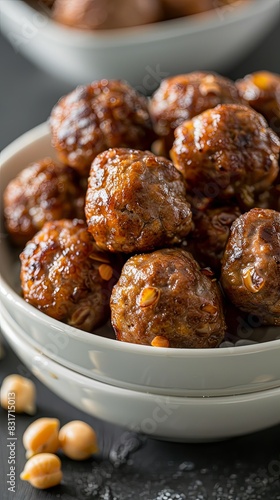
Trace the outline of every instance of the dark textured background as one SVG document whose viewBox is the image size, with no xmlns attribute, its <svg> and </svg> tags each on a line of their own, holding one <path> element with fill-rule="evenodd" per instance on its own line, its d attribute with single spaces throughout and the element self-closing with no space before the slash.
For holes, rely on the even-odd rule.
<svg viewBox="0 0 280 500">
<path fill-rule="evenodd" d="M 31 417 L 20 415 L 16 416 L 17 454 L 17 480 L 16 493 L 7 493 L 6 477 L 7 469 L 7 413 L 0 408 L 1 452 L 0 500 L 84 500 L 88 499 L 105 500 L 232 500 L 280 500 L 280 426 L 258 433 L 222 442 L 209 444 L 186 444 L 170 443 L 132 436 L 123 430 L 88 416 L 58 398 L 36 380 L 38 396 L 38 412 L 35 417 L 54 416 L 59 418 L 63 424 L 73 419 L 81 419 L 91 423 L 97 431 L 101 452 L 98 457 L 80 463 L 63 458 L 64 481 L 62 485 L 46 491 L 37 491 L 25 482 L 21 482 L 18 477 L 25 463 L 24 452 L 21 442 L 22 434 L 31 421 Z M 27 130 L 46 120 L 52 107 L 61 95 L 71 90 L 71 86 L 42 72 L 17 53 L 4 39 L 0 37 L 1 71 L 0 83 L 1 95 L 0 119 L 1 123 L 0 148 L 2 148 Z M 234 79 L 261 68 L 280 73 L 279 51 L 280 43 L 280 22 L 276 27 L 245 60 L 227 74 Z M 7 374 L 16 373 L 31 376 L 23 365 L 6 345 L 6 356 L 0 363 L 0 382 Z"/>
</svg>

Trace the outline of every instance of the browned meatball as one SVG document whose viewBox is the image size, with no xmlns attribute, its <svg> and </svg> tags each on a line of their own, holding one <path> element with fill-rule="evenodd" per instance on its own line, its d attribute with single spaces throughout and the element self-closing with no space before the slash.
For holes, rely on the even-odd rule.
<svg viewBox="0 0 280 500">
<path fill-rule="evenodd" d="M 178 249 L 163 249 L 152 253 L 131 257 L 124 266 L 119 280 L 113 289 L 111 297 L 111 304 L 112 324 L 118 340 L 147 345 L 192 348 L 204 348 L 217 347 L 224 337 L 225 325 L 221 297 L 218 285 L 202 273 L 197 263 L 188 252 Z"/>
<path fill-rule="evenodd" d="M 86 86 L 81 86 L 68 95 L 60 99 L 52 111 L 50 121 L 52 136 L 52 143 L 61 161 L 84 173 L 88 173 L 92 161 L 99 153 L 113 147 L 129 147 L 141 149 L 149 149 L 154 138 L 154 134 L 148 110 L 147 99 L 139 94 L 125 82 L 114 80 L 100 80 Z"/>
<path fill-rule="evenodd" d="M 252 107 L 266 118 L 270 127 L 280 136 L 280 75 L 271 73 L 266 71 L 260 71 L 248 75 L 236 82 L 237 87 L 242 98 Z"/>
<path fill-rule="evenodd" d="M 4 212 L 6 227 L 8 232 L 15 243 L 23 246 L 36 232 L 42 228 L 43 224 L 47 221 L 65 218 L 84 218 L 84 200 L 85 194 L 81 186 L 80 178 L 72 168 L 59 164 L 50 158 L 45 158 L 32 164 L 21 171 L 8 185 L 4 193 Z"/>
<path fill-rule="evenodd" d="M 224 206 L 226 207 L 209 208 L 204 211 L 194 211 L 193 216 L 193 220 L 195 227 L 189 236 L 189 248 L 202 267 L 210 267 L 217 272 L 219 272 L 221 267 L 221 261 L 230 232 L 230 228 L 235 219 L 241 215 L 239 208 L 235 206 Z"/>
<path fill-rule="evenodd" d="M 248 207 L 253 206 L 255 194 L 263 191 L 270 187 L 279 172 L 278 161 L 280 149 L 280 141 L 276 134 L 269 128 L 263 116 L 246 106 L 230 104 L 225 104 L 206 111 L 189 121 L 185 122 L 175 130 L 175 140 L 170 154 L 175 166 L 185 177 L 190 192 L 197 196 L 219 200 L 228 199 L 234 195 L 240 199 L 241 203 Z"/>
<path fill-rule="evenodd" d="M 188 74 L 180 75 L 163 80 L 161 84 L 152 97 L 150 103 L 150 112 L 154 123 L 154 127 L 158 135 L 162 138 L 163 143 L 163 153 L 168 154 L 174 139 L 174 130 L 186 120 L 190 119 L 208 109 L 213 108 L 218 104 L 229 103 L 242 103 L 241 99 L 235 86 L 234 82 L 218 74 L 202 72 L 194 72 Z"/>
<path fill-rule="evenodd" d="M 56 0 L 54 10 L 53 16 L 55 20 L 64 24 L 78 28 L 87 29 L 108 29 L 121 28 L 151 23 L 161 20 L 162 12 L 160 0 Z"/>
<path fill-rule="evenodd" d="M 20 256 L 21 262 L 21 283 L 24 299 L 41 311 L 54 318 L 80 329 L 91 332 L 97 327 L 106 322 L 109 316 L 109 299 L 112 286 L 116 281 L 117 275 L 109 256 L 98 248 L 88 231 L 85 222 L 77 219 L 71 220 L 64 220 L 48 222 L 43 227 L 28 243 Z"/>
<path fill-rule="evenodd" d="M 130 253 L 149 250 L 179 243 L 189 232 L 192 227 L 190 207 L 186 200 L 185 184 L 181 175 L 175 168 L 170 161 L 165 158 L 156 156 L 148 151 L 140 151 L 121 148 L 111 149 L 100 154 L 94 161 L 91 168 L 86 199 L 85 211 L 89 229 L 96 242 L 101 248 L 116 252 Z"/>
<path fill-rule="evenodd" d="M 226 293 L 234 305 L 245 311 L 255 315 L 265 324 L 280 325 L 280 213 L 269 209 L 255 208 L 240 216 L 233 224 L 223 259 L 222 272 L 222 284 Z"/>
</svg>

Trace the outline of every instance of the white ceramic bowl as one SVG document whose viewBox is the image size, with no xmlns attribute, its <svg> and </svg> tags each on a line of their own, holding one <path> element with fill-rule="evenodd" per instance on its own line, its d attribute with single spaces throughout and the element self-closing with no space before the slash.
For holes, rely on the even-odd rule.
<svg viewBox="0 0 280 500">
<path fill-rule="evenodd" d="M 22 0 L 0 0 L 1 28 L 17 51 L 21 51 L 40 67 L 75 84 L 90 82 L 94 79 L 107 78 L 120 78 L 125 79 L 145 93 L 150 93 L 157 88 L 161 79 L 166 76 L 199 69 L 223 71 L 235 64 L 239 58 L 244 57 L 262 37 L 276 20 L 279 13 L 279 0 L 252 0 L 239 7 L 216 8 L 211 11 L 193 16 L 139 27 L 93 33 L 69 28 L 55 23 L 47 17 L 43 16 Z"/>
<path fill-rule="evenodd" d="M 21 328 L 30 344 L 55 361 L 90 378 L 119 387 L 169 396 L 224 396 L 256 392 L 280 387 L 280 327 L 272 327 L 262 331 L 264 343 L 216 349 L 158 349 L 151 347 L 124 343 L 95 334 L 86 333 L 57 321 L 40 312 L 23 300 L 20 295 L 18 250 L 12 251 L 4 231 L 2 233 L 0 268 L 0 296 L 3 308 L 3 312 L 7 311 Z M 1 179 L 1 196 L 6 185 L 19 171 L 31 162 L 48 155 L 54 155 L 50 142 L 50 137 L 47 123 L 26 133 L 2 152 Z M 98 332 L 107 334 L 109 329 L 105 327 Z M 247 324 L 248 334 L 252 328 Z M 270 336 L 277 340 L 268 341 Z"/>
<path fill-rule="evenodd" d="M 26 339 L 26 335 L 20 326 L 5 312 L 2 319 L 2 327 L 4 335 L 16 353 L 39 380 L 62 398 L 83 411 L 96 417 L 121 426 L 162 439 L 187 442 L 193 441 L 197 442 L 219 440 L 257 431 L 280 423 L 280 388 L 245 395 L 199 398 L 185 397 L 175 397 L 145 393 L 125 389 L 99 382 L 68 369 L 39 352 Z"/>
</svg>

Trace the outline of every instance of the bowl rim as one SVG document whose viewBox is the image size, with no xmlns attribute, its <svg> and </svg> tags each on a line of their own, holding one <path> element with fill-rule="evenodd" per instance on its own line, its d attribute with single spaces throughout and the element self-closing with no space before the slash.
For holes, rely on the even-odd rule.
<svg viewBox="0 0 280 500">
<path fill-rule="evenodd" d="M 163 352 L 166 357 L 185 357 L 186 359 L 190 356 L 194 357 L 218 357 L 222 356 L 251 354 L 262 351 L 268 351 L 276 348 L 280 348 L 280 339 L 259 343 L 242 346 L 235 346 L 224 348 L 215 348 L 211 349 L 207 348 L 195 349 L 186 348 L 182 349 L 178 348 L 165 348 L 157 349 L 150 346 L 123 342 L 108 338 L 104 338 L 96 333 L 88 333 L 52 318 L 48 316 L 23 300 L 4 279 L 1 273 L 1 262 L 0 264 L 0 294 L 12 303 L 18 309 L 26 313 L 31 319 L 35 317 L 47 327 L 57 330 L 63 331 L 71 337 L 82 341 L 87 344 L 92 344 L 92 347 L 119 349 L 125 352 L 132 352 L 139 355 L 144 354 L 150 356 L 161 356 Z M 0 172 L 5 169 L 5 163 L 11 160 L 14 155 L 26 148 L 32 148 L 32 143 L 50 138 L 50 132 L 48 122 L 44 122 L 20 136 L 7 146 L 1 153 Z M 4 242 L 5 237 L 2 236 Z"/>
<path fill-rule="evenodd" d="M 179 18 L 143 25 L 132 27 L 121 28 L 110 30 L 102 30 L 94 32 L 71 27 L 60 24 L 49 17 L 47 23 L 42 26 L 42 31 L 46 37 L 50 38 L 57 42 L 65 42 L 70 39 L 70 44 L 78 47 L 93 43 L 98 47 L 102 47 L 111 46 L 113 41 L 114 46 L 122 45 L 128 43 L 131 45 L 147 44 L 154 41 L 161 41 L 164 33 L 164 39 L 181 37 L 180 36 L 214 29 L 221 25 L 224 26 L 241 21 L 256 15 L 260 15 L 271 8 L 276 7 L 279 0 L 267 0 L 264 2 L 260 0 L 245 0 L 241 4 L 230 8 L 226 5 L 212 9 L 208 11 Z M 23 25 L 24 20 L 28 19 L 33 16 L 42 16 L 42 14 L 33 7 L 22 0 L 2 0 L 0 3 L 0 10 L 4 13 L 19 26 Z"/>
<path fill-rule="evenodd" d="M 74 380 L 80 384 L 84 381 L 97 389 L 110 395 L 113 391 L 115 396 L 118 394 L 123 397 L 134 398 L 136 397 L 144 402 L 148 400 L 156 403 L 157 399 L 163 401 L 168 400 L 168 403 L 176 403 L 185 405 L 186 402 L 192 405 L 206 406 L 209 404 L 226 404 L 243 403 L 280 395 L 280 386 L 264 390 L 242 394 L 211 396 L 178 396 L 145 392 L 126 388 L 99 381 L 71 369 L 52 359 L 32 346 L 21 334 L 19 325 L 15 324 L 11 325 L 7 321 L 5 327 L 8 327 L 8 333 L 6 328 L 3 333 L 6 340 L 9 342 L 11 337 L 13 343 L 15 343 L 21 352 L 28 352 L 28 356 L 39 361 L 38 365 L 47 365 L 49 373 L 52 373 L 52 366 L 59 374 L 64 373 L 64 379 L 66 375 L 69 380 Z"/>
</svg>

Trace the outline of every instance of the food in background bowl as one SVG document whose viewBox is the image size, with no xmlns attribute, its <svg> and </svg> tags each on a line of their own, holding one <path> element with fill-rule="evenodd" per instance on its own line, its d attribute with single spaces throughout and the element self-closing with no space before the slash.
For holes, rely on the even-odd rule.
<svg viewBox="0 0 280 500">
<path fill-rule="evenodd" d="M 246 0 L 219 0 L 216 5 L 212 0 L 43 0 L 46 5 L 50 8 L 50 14 L 54 20 L 62 24 L 72 27 L 88 30 L 116 29 L 143 25 L 205 12 L 214 9 L 219 9 L 234 4 L 238 5 Z"/>
<path fill-rule="evenodd" d="M 206 72 L 194 72 L 187 74 L 179 75 L 167 78 L 162 81 L 158 89 L 154 92 L 150 101 L 150 111 L 155 130 L 159 137 L 159 148 L 162 153 L 168 155 L 174 141 L 174 130 L 185 121 L 190 119 L 208 109 L 213 108 L 219 104 L 231 103 L 234 104 L 243 104 L 243 101 L 239 94 L 234 82 L 229 79 L 217 74 Z"/>
</svg>

